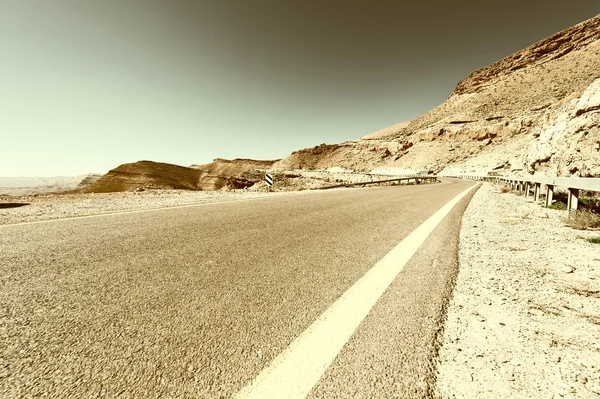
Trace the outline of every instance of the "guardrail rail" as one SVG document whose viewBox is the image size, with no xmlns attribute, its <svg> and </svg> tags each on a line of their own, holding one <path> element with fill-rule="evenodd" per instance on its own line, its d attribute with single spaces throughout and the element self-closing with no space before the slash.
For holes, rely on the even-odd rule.
<svg viewBox="0 0 600 399">
<path fill-rule="evenodd" d="M 521 176 L 517 177 L 505 176 L 467 175 L 460 175 L 458 176 L 447 176 L 480 181 L 486 181 L 498 184 L 502 183 L 508 185 L 512 190 L 524 192 L 527 200 L 531 194 L 531 189 L 533 186 L 533 200 L 537 203 L 539 202 L 542 185 L 546 186 L 545 199 L 545 207 L 551 206 L 556 186 L 568 189 L 568 197 L 567 210 L 572 211 L 577 210 L 581 190 L 600 192 L 600 178 L 577 178 L 555 177 L 529 176 Z"/>
<path fill-rule="evenodd" d="M 437 182 L 438 175 L 431 176 L 427 175 L 415 175 L 413 176 L 409 176 L 397 177 L 390 179 L 363 182 L 351 183 L 347 182 L 336 185 L 322 187 L 317 189 L 331 189 L 335 188 L 348 187 L 363 186 L 372 184 L 392 182 L 398 182 L 401 184 L 404 180 L 409 184 L 411 180 L 415 180 L 415 183 L 418 184 L 425 182 L 431 183 L 433 182 Z"/>
</svg>

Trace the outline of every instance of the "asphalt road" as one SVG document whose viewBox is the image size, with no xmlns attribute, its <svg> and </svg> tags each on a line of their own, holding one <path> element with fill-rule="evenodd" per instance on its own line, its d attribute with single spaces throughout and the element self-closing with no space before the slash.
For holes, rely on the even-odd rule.
<svg viewBox="0 0 600 399">
<path fill-rule="evenodd" d="M 0 397 L 113 398 L 231 398 L 252 380 L 304 330 L 366 272 L 431 215 L 474 183 L 452 180 L 436 184 L 344 190 L 211 205 L 0 227 Z M 471 195 L 466 196 L 445 218 L 389 287 L 308 396 L 312 398 L 431 397 L 435 378 L 435 359 L 444 310 L 456 276 L 458 236 L 461 216 Z"/>
</svg>

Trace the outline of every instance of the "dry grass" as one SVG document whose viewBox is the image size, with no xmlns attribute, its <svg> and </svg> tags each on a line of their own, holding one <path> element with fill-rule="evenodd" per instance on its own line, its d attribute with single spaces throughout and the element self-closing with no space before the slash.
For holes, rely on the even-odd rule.
<svg viewBox="0 0 600 399">
<path fill-rule="evenodd" d="M 570 213 L 568 217 L 565 220 L 565 225 L 572 228 L 582 230 L 600 228 L 600 214 L 587 209 L 580 209 Z"/>
<path fill-rule="evenodd" d="M 511 190 L 509 186 L 505 185 L 501 187 L 500 188 L 500 193 L 507 193 L 511 192 Z"/>
</svg>

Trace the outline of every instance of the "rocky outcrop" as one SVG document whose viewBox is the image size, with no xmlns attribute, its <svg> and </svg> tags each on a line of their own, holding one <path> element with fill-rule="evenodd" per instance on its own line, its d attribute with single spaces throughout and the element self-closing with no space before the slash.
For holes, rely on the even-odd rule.
<svg viewBox="0 0 600 399">
<path fill-rule="evenodd" d="M 580 116 L 586 113 L 600 110 L 600 80 L 597 80 L 589 86 L 582 95 L 577 102 L 576 107 L 575 116 Z"/>
<path fill-rule="evenodd" d="M 600 79 L 596 79 L 584 92 L 580 97 L 572 100 L 567 104 L 553 112 L 548 113 L 544 122 L 539 128 L 532 131 L 534 138 L 531 142 L 525 159 L 529 173 L 541 172 L 545 174 L 569 176 L 574 175 L 586 177 L 600 176 Z"/>
</svg>

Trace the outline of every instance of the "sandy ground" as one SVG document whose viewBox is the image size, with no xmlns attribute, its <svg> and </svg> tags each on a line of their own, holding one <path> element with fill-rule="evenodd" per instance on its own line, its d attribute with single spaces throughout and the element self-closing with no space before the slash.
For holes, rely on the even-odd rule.
<svg viewBox="0 0 600 399">
<path fill-rule="evenodd" d="M 464 215 L 459 253 L 460 269 L 453 298 L 449 307 L 448 318 L 439 355 L 437 395 L 445 398 L 600 398 L 600 245 L 587 242 L 580 237 L 600 237 L 600 232 L 574 230 L 563 226 L 564 211 L 546 209 L 514 194 L 500 194 L 495 187 L 486 184 L 477 192 Z"/>
<path fill-rule="evenodd" d="M 49 195 L 14 197 L 0 197 L 0 225 L 92 215 L 108 213 L 150 209 L 216 202 L 231 201 L 271 196 L 294 195 L 306 195 L 317 191 L 289 192 L 250 192 L 241 190 L 237 191 L 196 191 L 174 190 L 150 190 L 141 192 L 126 192 L 116 193 Z M 18 207 L 2 207 L 9 203 L 23 203 L 28 205 Z"/>
</svg>

